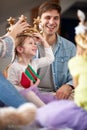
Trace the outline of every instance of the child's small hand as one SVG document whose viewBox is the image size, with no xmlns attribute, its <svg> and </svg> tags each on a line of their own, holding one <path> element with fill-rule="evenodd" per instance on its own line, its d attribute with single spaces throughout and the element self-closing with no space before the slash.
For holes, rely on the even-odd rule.
<svg viewBox="0 0 87 130">
<path fill-rule="evenodd" d="M 39 33 L 35 33 L 33 34 L 36 39 L 35 40 L 36 42 L 41 43 L 44 47 L 48 48 L 49 46 L 49 45 L 42 35 Z"/>
<path fill-rule="evenodd" d="M 43 37 L 40 33 L 33 33 L 33 35 L 36 39 L 35 38 L 36 42 L 43 42 L 44 38 Z"/>
<path fill-rule="evenodd" d="M 31 86 L 38 86 L 40 83 L 40 79 L 38 77 L 37 80 L 35 83 L 32 82 Z"/>
</svg>

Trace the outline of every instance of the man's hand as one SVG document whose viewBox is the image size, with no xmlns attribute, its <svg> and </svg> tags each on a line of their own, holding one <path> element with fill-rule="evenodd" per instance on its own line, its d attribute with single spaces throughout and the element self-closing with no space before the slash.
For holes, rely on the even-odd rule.
<svg viewBox="0 0 87 130">
<path fill-rule="evenodd" d="M 62 85 L 56 92 L 56 95 L 57 99 L 68 99 L 72 91 L 72 88 L 67 84 Z"/>
</svg>

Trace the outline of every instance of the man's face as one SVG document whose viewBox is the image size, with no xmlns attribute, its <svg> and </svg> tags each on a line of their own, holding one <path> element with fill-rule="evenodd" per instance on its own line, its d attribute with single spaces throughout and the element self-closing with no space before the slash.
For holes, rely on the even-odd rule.
<svg viewBox="0 0 87 130">
<path fill-rule="evenodd" d="M 49 10 L 51 11 L 44 12 L 41 16 L 41 24 L 43 28 L 43 33 L 45 33 L 47 35 L 53 35 L 58 31 L 60 22 L 60 14 L 56 11 L 58 10 Z"/>
</svg>

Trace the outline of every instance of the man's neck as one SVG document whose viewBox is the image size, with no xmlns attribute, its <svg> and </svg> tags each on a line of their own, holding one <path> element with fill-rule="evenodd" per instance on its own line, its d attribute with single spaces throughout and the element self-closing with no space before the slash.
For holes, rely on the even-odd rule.
<svg viewBox="0 0 87 130">
<path fill-rule="evenodd" d="M 56 34 L 52 35 L 47 35 L 43 34 L 43 35 L 45 39 L 49 44 L 50 45 L 56 44 L 55 43 L 57 39 L 57 38 Z"/>
</svg>

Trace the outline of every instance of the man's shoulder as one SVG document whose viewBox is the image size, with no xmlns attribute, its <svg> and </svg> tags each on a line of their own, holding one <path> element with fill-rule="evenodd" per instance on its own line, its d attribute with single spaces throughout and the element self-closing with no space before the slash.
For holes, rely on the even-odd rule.
<svg viewBox="0 0 87 130">
<path fill-rule="evenodd" d="M 58 36 L 59 41 L 64 42 L 68 42 L 66 43 L 73 44 L 71 43 L 75 44 L 73 42 L 61 36 Z"/>
<path fill-rule="evenodd" d="M 75 48 L 76 47 L 75 44 L 71 41 L 61 36 L 58 36 L 58 42 L 62 44 L 64 45 L 62 46 L 68 47 L 66 46 L 70 47 L 74 47 Z"/>
</svg>

